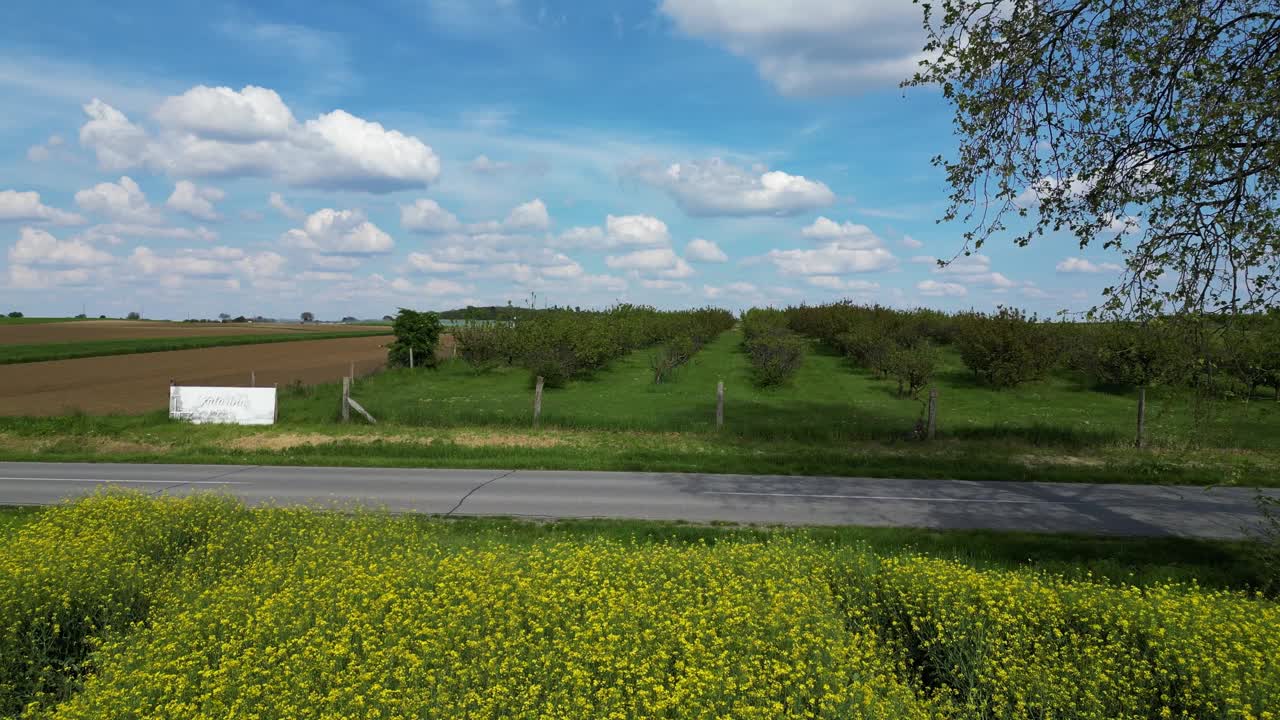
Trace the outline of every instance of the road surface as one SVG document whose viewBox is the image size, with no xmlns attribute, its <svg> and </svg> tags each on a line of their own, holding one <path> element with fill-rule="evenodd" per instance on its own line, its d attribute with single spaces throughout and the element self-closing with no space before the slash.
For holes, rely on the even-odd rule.
<svg viewBox="0 0 1280 720">
<path fill-rule="evenodd" d="M 223 491 L 251 503 L 324 506 L 356 504 L 445 515 L 487 515 L 547 518 L 616 518 L 808 525 L 900 526 L 945 529 L 969 528 L 1124 535 L 1171 535 L 1211 538 L 1240 538 L 1258 519 L 1254 489 L 1123 485 L 613 472 L 399 469 L 203 465 L 0 463 L 0 504 L 46 504 L 89 493 L 107 485 L 132 488 L 155 494 L 183 495 L 203 491 Z"/>
</svg>

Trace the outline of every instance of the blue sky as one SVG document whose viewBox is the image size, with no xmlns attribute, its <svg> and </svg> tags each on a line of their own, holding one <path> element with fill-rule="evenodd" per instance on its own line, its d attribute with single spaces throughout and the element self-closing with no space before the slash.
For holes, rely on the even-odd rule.
<svg viewBox="0 0 1280 720">
<path fill-rule="evenodd" d="M 306 309 L 323 318 L 380 316 L 400 307 L 434 308 L 506 302 L 600 306 L 626 300 L 664 307 L 776 305 L 839 299 L 952 309 L 1013 304 L 1044 313 L 1088 309 L 1116 274 L 1118 260 L 1052 235 L 1023 250 L 1001 238 L 943 270 L 932 261 L 961 251 L 962 224 L 938 224 L 949 190 L 930 157 L 954 149 L 949 109 L 933 89 L 899 90 L 923 46 L 917 5 L 865 0 L 604 0 L 588 3 L 529 0 L 424 0 L 380 3 L 294 2 L 39 3 L 17 0 L 0 29 L 0 90 L 9 111 L 0 116 L 0 238 L 6 246 L 0 282 L 0 308 L 34 315 L 143 313 L 162 318 L 212 317 L 222 313 L 294 317 Z"/>
</svg>

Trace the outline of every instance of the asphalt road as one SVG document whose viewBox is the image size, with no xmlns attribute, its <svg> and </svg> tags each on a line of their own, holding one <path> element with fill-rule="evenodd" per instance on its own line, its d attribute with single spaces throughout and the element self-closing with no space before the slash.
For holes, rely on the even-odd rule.
<svg viewBox="0 0 1280 720">
<path fill-rule="evenodd" d="M 944 529 L 971 528 L 1124 535 L 1173 535 L 1210 538 L 1240 538 L 1258 519 L 1255 489 L 1086 484 L 610 472 L 339 468 L 204 465 L 0 463 L 0 504 L 47 504 L 92 492 L 105 485 L 133 488 L 153 494 L 183 495 L 203 491 L 227 492 L 248 502 L 320 506 L 360 504 L 393 510 L 438 514 L 576 518 L 592 517 L 810 525 L 900 526 Z"/>
</svg>

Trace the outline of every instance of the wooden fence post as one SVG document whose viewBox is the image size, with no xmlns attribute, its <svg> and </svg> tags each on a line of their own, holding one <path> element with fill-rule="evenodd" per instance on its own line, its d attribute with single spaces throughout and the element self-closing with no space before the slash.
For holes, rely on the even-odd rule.
<svg viewBox="0 0 1280 720">
<path fill-rule="evenodd" d="M 350 368 L 349 375 L 351 379 L 353 385 L 354 385 L 355 375 L 355 370 L 354 361 L 350 361 Z"/>
<path fill-rule="evenodd" d="M 1140 449 L 1144 446 L 1145 412 L 1145 387 L 1139 387 L 1138 392 L 1137 427 L 1137 432 L 1135 446 Z"/>
<path fill-rule="evenodd" d="M 409 349 L 409 365 L 410 369 L 414 369 L 414 353 L 412 345 Z"/>
<path fill-rule="evenodd" d="M 350 396 L 350 377 L 343 377 L 342 382 L 341 417 L 341 422 L 345 423 L 349 422 L 350 416 L 349 398 Z"/>
<path fill-rule="evenodd" d="M 533 414 L 533 422 L 534 426 L 538 426 L 540 418 L 544 383 L 543 376 L 537 376 L 536 381 Z"/>
<path fill-rule="evenodd" d="M 936 388 L 931 388 L 929 394 L 927 424 L 927 438 L 930 442 L 935 439 L 938 392 Z"/>
<path fill-rule="evenodd" d="M 278 421 L 278 402 L 279 398 L 278 387 L 278 381 L 277 383 L 273 383 L 273 387 L 276 391 L 275 403 L 273 407 L 273 423 Z"/>
<path fill-rule="evenodd" d="M 715 424 L 717 430 L 722 429 L 724 422 L 724 385 L 723 381 L 718 381 L 716 392 L 716 407 Z"/>
<path fill-rule="evenodd" d="M 252 370 L 251 371 L 251 387 L 256 387 L 256 372 Z"/>
</svg>

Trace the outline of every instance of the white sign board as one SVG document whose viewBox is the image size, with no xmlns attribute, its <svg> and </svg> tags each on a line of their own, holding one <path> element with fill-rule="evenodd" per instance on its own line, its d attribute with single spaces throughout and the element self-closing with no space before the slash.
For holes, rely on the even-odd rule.
<svg viewBox="0 0 1280 720">
<path fill-rule="evenodd" d="M 227 423 L 245 425 L 270 425 L 274 423 L 276 411 L 276 388 L 170 386 L 170 418 L 184 420 L 194 423 Z"/>
</svg>

